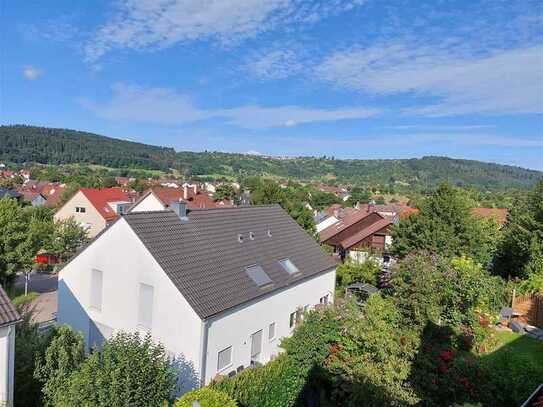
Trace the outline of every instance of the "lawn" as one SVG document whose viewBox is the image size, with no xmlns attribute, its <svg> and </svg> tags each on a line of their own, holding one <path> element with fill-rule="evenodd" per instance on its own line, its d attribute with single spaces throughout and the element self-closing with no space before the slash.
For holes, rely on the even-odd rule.
<svg viewBox="0 0 543 407">
<path fill-rule="evenodd" d="M 508 392 L 509 397 L 519 405 L 543 382 L 543 341 L 538 340 L 528 336 L 510 332 L 498 332 L 496 333 L 499 344 L 492 352 L 482 357 L 481 361 L 490 371 L 495 373 L 498 380 L 502 383 L 501 388 Z"/>
</svg>

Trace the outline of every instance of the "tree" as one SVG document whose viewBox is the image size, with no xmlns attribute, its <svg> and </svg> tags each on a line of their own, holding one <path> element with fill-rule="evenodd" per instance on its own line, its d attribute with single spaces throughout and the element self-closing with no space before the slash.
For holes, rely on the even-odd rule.
<svg viewBox="0 0 543 407">
<path fill-rule="evenodd" d="M 42 383 L 42 388 L 43 398 L 46 406 L 54 406 L 57 400 L 61 399 L 69 380 L 70 376 L 79 366 L 85 360 L 84 339 L 80 333 L 73 331 L 69 326 L 64 325 L 57 328 L 53 335 L 53 337 L 43 356 L 37 355 L 34 377 Z"/>
<path fill-rule="evenodd" d="M 462 191 L 443 182 L 433 194 L 426 199 L 421 205 L 419 214 L 411 216 L 403 220 L 393 230 L 393 243 L 392 250 L 395 255 L 403 257 L 412 252 L 422 250 L 436 253 L 448 257 L 452 257 L 464 255 L 468 256 L 487 267 L 490 263 L 497 243 L 498 225 L 476 217 L 471 212 L 472 202 L 463 195 Z"/>
<path fill-rule="evenodd" d="M 61 261 L 65 261 L 71 257 L 76 251 L 80 247 L 89 241 L 88 233 L 74 218 L 67 218 L 69 219 L 59 220 L 54 223 L 54 230 L 48 248 L 53 253 L 58 256 Z"/>
<path fill-rule="evenodd" d="M 62 392 L 57 392 L 59 399 L 55 401 L 55 406 L 105 406 L 160 406 L 165 400 L 170 400 L 175 389 L 177 375 L 168 358 L 162 345 L 155 345 L 148 334 L 144 339 L 137 333 L 130 334 L 121 332 L 104 343 L 101 350 L 95 349 L 85 361 L 79 365 L 78 369 L 70 375 L 69 381 Z"/>
<path fill-rule="evenodd" d="M 216 187 L 216 190 L 213 196 L 214 201 L 229 200 L 233 199 L 234 195 L 234 191 L 231 185 L 227 184 L 221 184 Z"/>
<path fill-rule="evenodd" d="M 518 277 L 527 278 L 533 268 L 533 264 L 537 263 L 537 259 L 543 249 L 543 177 L 530 193 L 525 200 L 518 200 L 511 212 L 510 216 L 510 220 L 504 231 L 504 235 L 498 246 L 496 258 L 494 262 L 493 269 L 495 273 L 504 277 Z"/>
<path fill-rule="evenodd" d="M 40 332 L 37 324 L 31 321 L 32 316 L 28 306 L 17 309 L 22 316 L 22 321 L 18 323 L 15 332 L 15 356 L 14 379 L 14 398 L 16 407 L 39 406 L 41 403 L 41 384 L 33 375 L 36 365 L 36 360 L 43 356 L 51 339 L 51 334 Z"/>
</svg>

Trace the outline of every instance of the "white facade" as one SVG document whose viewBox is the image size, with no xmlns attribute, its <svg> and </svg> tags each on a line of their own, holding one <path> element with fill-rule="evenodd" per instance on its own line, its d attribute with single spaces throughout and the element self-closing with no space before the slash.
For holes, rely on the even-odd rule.
<svg viewBox="0 0 543 407">
<path fill-rule="evenodd" d="M 155 341 L 161 342 L 169 353 L 183 358 L 179 366 L 183 392 L 198 386 L 203 372 L 206 383 L 218 373 L 228 374 L 240 366 L 248 367 L 251 361 L 251 335 L 262 329 L 262 346 L 258 361 L 264 363 L 279 351 L 280 338 L 289 335 L 293 329 L 289 326 L 291 313 L 306 306 L 313 306 L 325 297 L 332 302 L 335 283 L 335 269 L 219 314 L 206 320 L 199 317 L 128 225 L 125 219 L 121 218 L 63 269 L 59 274 L 58 303 L 58 322 L 67 324 L 84 334 L 86 342 L 100 343 L 100 334 L 106 338 L 119 331 L 149 331 Z M 150 328 L 141 327 L 140 302 L 141 284 L 152 288 L 152 303 L 150 307 Z M 231 359 L 228 367 L 218 372 L 218 353 L 231 346 Z M 275 323 L 275 339 L 269 340 L 269 323 Z M 101 281 L 101 290 L 96 291 L 96 281 Z"/>
<path fill-rule="evenodd" d="M 166 209 L 163 203 L 156 197 L 154 193 L 149 193 L 142 199 L 133 206 L 130 210 L 130 212 L 138 212 L 153 211 L 157 211 Z"/>
<path fill-rule="evenodd" d="M 0 406 L 5 406 L 9 407 L 13 406 L 14 367 L 15 345 L 15 324 L 0 327 Z"/>
</svg>

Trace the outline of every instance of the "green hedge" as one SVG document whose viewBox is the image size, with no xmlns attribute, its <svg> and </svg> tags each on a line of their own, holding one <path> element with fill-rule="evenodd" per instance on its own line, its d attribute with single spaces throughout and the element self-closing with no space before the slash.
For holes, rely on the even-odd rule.
<svg viewBox="0 0 543 407">
<path fill-rule="evenodd" d="M 236 399 L 241 407 L 283 407 L 294 406 L 299 395 L 302 390 L 305 383 L 305 379 L 300 370 L 288 359 L 286 355 L 280 355 L 277 359 L 261 367 L 246 370 L 232 378 L 225 378 L 220 381 L 212 383 L 211 387 L 222 391 L 228 394 L 233 398 Z"/>
<path fill-rule="evenodd" d="M 207 387 L 202 388 L 185 394 L 175 402 L 174 407 L 192 407 L 194 401 L 198 401 L 201 407 L 236 407 L 237 403 L 228 395 L 226 393 Z"/>
</svg>

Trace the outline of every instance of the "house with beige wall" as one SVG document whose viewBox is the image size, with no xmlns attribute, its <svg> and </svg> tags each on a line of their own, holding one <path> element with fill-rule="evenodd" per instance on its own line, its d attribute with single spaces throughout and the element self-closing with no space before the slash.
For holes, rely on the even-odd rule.
<svg viewBox="0 0 543 407">
<path fill-rule="evenodd" d="M 92 189 L 94 188 L 82 188 L 54 214 L 54 220 L 63 220 L 72 217 L 82 226 L 87 229 L 90 237 L 93 237 L 100 233 L 109 223 L 117 219 L 121 214 L 125 212 L 132 203 L 127 193 L 120 188 Z"/>
</svg>

